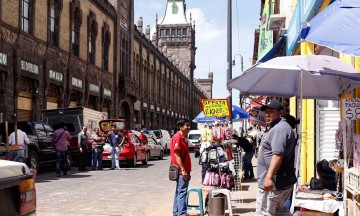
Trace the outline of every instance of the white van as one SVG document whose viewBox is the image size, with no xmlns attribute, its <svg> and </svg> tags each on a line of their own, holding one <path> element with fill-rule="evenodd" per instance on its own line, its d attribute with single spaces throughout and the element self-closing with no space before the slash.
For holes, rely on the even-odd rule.
<svg viewBox="0 0 360 216">
<path fill-rule="evenodd" d="M 158 130 L 151 130 L 151 131 L 156 138 L 156 141 L 162 145 L 165 153 L 169 153 L 170 151 L 170 139 L 171 141 L 170 133 L 166 130 L 160 129 Z"/>
<path fill-rule="evenodd" d="M 188 140 L 191 142 L 188 142 L 188 147 L 190 148 L 194 148 L 196 144 L 200 143 L 200 140 L 199 140 L 201 136 L 201 134 L 200 130 L 190 130 L 188 134 Z"/>
</svg>

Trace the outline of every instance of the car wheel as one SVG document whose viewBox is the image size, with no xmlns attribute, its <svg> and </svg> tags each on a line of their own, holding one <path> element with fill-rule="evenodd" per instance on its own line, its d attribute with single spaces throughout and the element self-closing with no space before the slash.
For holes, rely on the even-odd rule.
<svg viewBox="0 0 360 216">
<path fill-rule="evenodd" d="M 160 155 L 158 158 L 160 160 L 162 160 L 164 156 L 164 154 L 163 150 L 161 150 Z"/>
<path fill-rule="evenodd" d="M 34 170 L 38 171 L 38 161 L 39 163 L 38 158 L 38 156 L 36 152 L 32 150 L 30 150 L 28 156 L 28 165 L 30 169 L 36 169 Z"/>
<path fill-rule="evenodd" d="M 136 167 L 137 165 L 137 156 L 135 153 L 132 161 L 131 164 L 132 167 Z"/>
<path fill-rule="evenodd" d="M 148 163 L 148 161 L 150 157 L 150 153 L 148 150 L 145 156 L 145 158 L 142 162 L 143 165 L 147 165 Z"/>
</svg>

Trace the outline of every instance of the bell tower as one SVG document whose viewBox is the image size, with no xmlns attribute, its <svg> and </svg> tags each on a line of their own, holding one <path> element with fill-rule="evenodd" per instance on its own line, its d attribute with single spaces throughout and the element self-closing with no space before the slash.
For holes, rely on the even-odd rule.
<svg viewBox="0 0 360 216">
<path fill-rule="evenodd" d="M 189 117 L 194 118 L 193 113 L 194 93 L 194 71 L 196 67 L 195 62 L 196 49 L 195 42 L 195 20 L 193 23 L 191 13 L 189 19 L 186 15 L 186 5 L 185 0 L 168 0 L 164 17 L 160 24 L 156 21 L 155 45 L 168 57 L 173 60 L 174 65 L 178 67 L 183 74 L 190 80 L 190 93 L 192 94 L 190 98 Z"/>
</svg>

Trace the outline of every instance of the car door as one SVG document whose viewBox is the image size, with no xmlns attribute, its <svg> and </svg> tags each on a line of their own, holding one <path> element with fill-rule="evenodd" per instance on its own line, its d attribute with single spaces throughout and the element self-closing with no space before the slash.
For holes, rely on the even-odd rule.
<svg viewBox="0 0 360 216">
<path fill-rule="evenodd" d="M 37 136 L 39 151 L 39 162 L 44 161 L 54 160 L 55 159 L 54 155 L 54 151 L 52 146 L 51 139 L 48 139 L 46 131 L 43 124 L 41 123 L 35 122 L 34 125 L 34 131 Z"/>
<path fill-rule="evenodd" d="M 155 139 L 151 139 L 153 140 L 156 151 L 156 156 L 160 156 L 161 152 L 161 151 L 163 148 L 160 143 L 158 143 Z"/>
<path fill-rule="evenodd" d="M 50 157 L 53 159 L 55 159 L 55 155 L 56 155 L 55 151 L 53 147 L 52 141 L 52 137 L 54 133 L 54 132 L 53 128 L 49 125 L 47 124 L 43 124 L 47 135 L 45 139 L 45 142 L 48 150 L 51 151 L 52 156 Z"/>
<path fill-rule="evenodd" d="M 135 150 L 137 154 L 137 158 L 138 160 L 142 160 L 146 157 L 145 156 L 143 149 L 143 146 L 140 140 L 136 135 L 132 134 L 130 136 L 131 140 L 135 147 Z"/>
<path fill-rule="evenodd" d="M 152 138 L 148 138 L 148 148 L 150 151 L 150 155 L 151 157 L 156 156 L 157 156 L 158 153 L 157 152 L 156 146 L 153 139 Z"/>
</svg>

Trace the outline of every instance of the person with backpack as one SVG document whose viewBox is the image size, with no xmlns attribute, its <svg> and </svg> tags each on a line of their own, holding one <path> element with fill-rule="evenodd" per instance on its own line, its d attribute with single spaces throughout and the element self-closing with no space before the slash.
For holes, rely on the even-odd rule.
<svg viewBox="0 0 360 216">
<path fill-rule="evenodd" d="M 68 149 L 67 142 L 71 140 L 71 136 L 69 132 L 68 132 L 64 123 L 60 121 L 59 127 L 58 129 L 54 131 L 52 138 L 53 147 L 55 151 L 56 155 L 56 171 L 57 177 L 60 177 L 62 170 L 64 176 L 68 174 L 69 166 L 67 163 L 67 151 Z"/>
<path fill-rule="evenodd" d="M 121 147 L 125 138 L 124 137 L 121 133 L 122 132 L 118 131 L 115 124 L 111 125 L 111 130 L 108 135 L 109 137 L 111 148 L 112 146 L 111 153 L 111 162 L 112 164 L 110 170 L 120 170 L 119 161 L 118 157 L 119 157 L 120 150 L 119 147 Z"/>
</svg>

